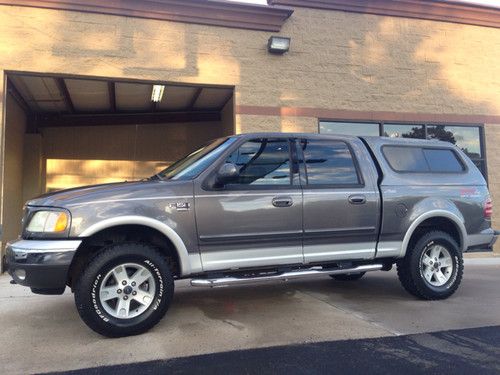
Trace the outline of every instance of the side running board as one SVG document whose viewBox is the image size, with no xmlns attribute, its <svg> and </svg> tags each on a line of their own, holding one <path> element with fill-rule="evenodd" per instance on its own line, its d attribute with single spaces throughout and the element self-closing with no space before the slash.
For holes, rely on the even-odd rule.
<svg viewBox="0 0 500 375">
<path fill-rule="evenodd" d="M 285 281 L 296 278 L 312 276 L 345 274 L 352 273 L 357 273 L 381 270 L 385 266 L 382 264 L 372 264 L 370 265 L 362 265 L 350 268 L 336 269 L 306 269 L 286 272 L 268 275 L 247 277 L 240 277 L 230 276 L 218 278 L 196 278 L 191 280 L 191 285 L 194 286 L 212 287 L 232 285 L 249 284 L 249 283 L 270 281 L 275 280 L 280 280 Z"/>
</svg>

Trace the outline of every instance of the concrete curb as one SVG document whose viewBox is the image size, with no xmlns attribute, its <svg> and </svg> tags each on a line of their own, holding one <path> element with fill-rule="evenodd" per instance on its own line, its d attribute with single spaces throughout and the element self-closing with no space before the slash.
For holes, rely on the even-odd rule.
<svg viewBox="0 0 500 375">
<path fill-rule="evenodd" d="M 483 257 L 481 258 L 465 258 L 464 260 L 464 264 L 467 265 L 487 266 L 491 266 L 500 265 L 500 257 Z"/>
</svg>

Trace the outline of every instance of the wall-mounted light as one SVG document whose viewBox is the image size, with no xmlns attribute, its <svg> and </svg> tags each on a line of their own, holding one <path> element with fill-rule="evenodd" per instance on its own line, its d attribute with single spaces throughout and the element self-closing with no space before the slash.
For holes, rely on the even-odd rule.
<svg viewBox="0 0 500 375">
<path fill-rule="evenodd" d="M 152 93 L 151 97 L 151 101 L 154 102 L 160 102 L 162 99 L 165 87 L 164 85 L 153 85 Z"/>
<path fill-rule="evenodd" d="M 283 54 L 289 51 L 291 38 L 287 37 L 275 36 L 271 36 L 268 41 L 268 50 L 270 53 L 279 54 Z"/>
</svg>

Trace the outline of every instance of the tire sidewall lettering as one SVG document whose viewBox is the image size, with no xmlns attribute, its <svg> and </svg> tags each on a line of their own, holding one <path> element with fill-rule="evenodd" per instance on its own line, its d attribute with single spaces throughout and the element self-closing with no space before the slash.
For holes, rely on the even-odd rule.
<svg viewBox="0 0 500 375">
<path fill-rule="evenodd" d="M 159 285 L 157 291 L 157 295 L 155 299 L 155 301 L 152 305 L 152 310 L 157 310 L 161 303 L 164 291 L 164 286 L 163 277 L 160 271 L 156 265 L 151 261 L 151 260 L 147 259 L 143 262 L 150 267 L 149 268 L 156 274 Z"/>
<path fill-rule="evenodd" d="M 109 320 L 105 314 L 102 311 L 99 306 L 98 297 L 98 291 L 102 277 L 102 273 L 99 273 L 92 284 L 91 297 L 92 307 L 93 305 L 94 310 L 98 316 L 100 318 L 106 322 L 110 321 Z"/>
</svg>

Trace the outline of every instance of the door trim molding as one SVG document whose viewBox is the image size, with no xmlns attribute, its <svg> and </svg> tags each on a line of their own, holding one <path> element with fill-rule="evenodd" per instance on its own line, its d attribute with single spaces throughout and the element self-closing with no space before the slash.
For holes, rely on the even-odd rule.
<svg viewBox="0 0 500 375">
<path fill-rule="evenodd" d="M 205 242 L 211 243 L 216 242 L 223 244 L 241 242 L 269 242 L 279 240 L 288 239 L 290 240 L 301 239 L 303 232 L 299 230 L 297 231 L 290 231 L 268 232 L 264 234 L 257 233 L 241 234 L 229 234 L 213 235 L 209 236 L 203 235 L 199 236 L 200 241 Z"/>
</svg>

